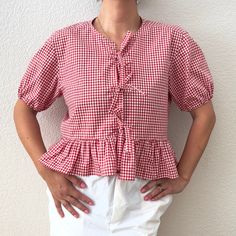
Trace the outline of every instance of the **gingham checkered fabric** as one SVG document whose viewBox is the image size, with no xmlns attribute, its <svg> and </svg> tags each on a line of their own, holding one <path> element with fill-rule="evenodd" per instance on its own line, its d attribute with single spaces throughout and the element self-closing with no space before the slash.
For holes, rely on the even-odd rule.
<svg viewBox="0 0 236 236">
<path fill-rule="evenodd" d="M 57 171 L 68 174 L 85 175 L 118 175 L 118 179 L 133 180 L 136 176 L 145 179 L 178 178 L 176 154 L 168 138 L 168 111 L 172 99 L 179 109 L 183 111 L 190 111 L 199 107 L 213 97 L 213 80 L 203 53 L 198 45 L 185 29 L 179 26 L 146 19 L 141 17 L 142 23 L 136 32 L 127 31 L 118 52 L 114 42 L 96 29 L 93 24 L 94 18 L 87 21 L 79 22 L 54 31 L 32 58 L 18 88 L 18 97 L 24 101 L 30 107 L 39 112 L 48 109 L 58 97 L 63 96 L 68 109 L 61 124 L 61 138 L 55 143 L 40 157 L 39 161 L 46 166 Z"/>
</svg>

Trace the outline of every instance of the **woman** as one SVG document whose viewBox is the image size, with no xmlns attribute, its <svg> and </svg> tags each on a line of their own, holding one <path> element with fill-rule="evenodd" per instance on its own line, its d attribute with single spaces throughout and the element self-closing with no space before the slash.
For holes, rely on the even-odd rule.
<svg viewBox="0 0 236 236">
<path fill-rule="evenodd" d="M 160 218 L 171 204 L 174 194 L 181 192 L 189 182 L 192 174 L 206 146 L 215 122 L 215 115 L 211 99 L 213 95 L 213 80 L 202 51 L 197 44 L 186 31 L 179 26 L 152 21 L 139 16 L 135 0 L 103 0 L 98 16 L 88 21 L 80 22 L 58 30 L 53 33 L 33 57 L 21 81 L 18 91 L 19 99 L 15 105 L 14 118 L 19 137 L 34 163 L 39 173 L 46 183 L 49 200 L 50 232 L 53 236 L 92 235 L 134 235 L 153 236 L 157 234 L 160 223 Z M 41 136 L 36 114 L 50 107 L 55 100 L 63 95 L 68 109 L 61 126 L 62 138 L 46 150 Z M 178 162 L 167 136 L 168 106 L 173 99 L 180 110 L 190 112 L 193 121 L 183 153 Z"/>
</svg>

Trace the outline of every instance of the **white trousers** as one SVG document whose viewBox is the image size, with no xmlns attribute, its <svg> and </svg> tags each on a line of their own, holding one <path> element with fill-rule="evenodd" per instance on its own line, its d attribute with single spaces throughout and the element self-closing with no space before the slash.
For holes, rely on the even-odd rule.
<svg viewBox="0 0 236 236">
<path fill-rule="evenodd" d="M 91 206 L 83 202 L 90 210 L 90 214 L 87 214 L 78 208 L 73 206 L 79 214 L 80 218 L 76 218 L 62 205 L 65 216 L 62 219 L 57 211 L 50 191 L 47 186 L 46 192 L 49 200 L 48 205 L 50 225 L 50 236 L 134 236 L 157 236 L 158 229 L 160 225 L 160 218 L 165 212 L 173 200 L 173 194 L 169 194 L 158 200 L 153 201 L 149 200 L 145 201 L 144 196 L 149 192 L 143 193 L 140 192 L 141 187 L 145 185 L 148 181 L 143 179 L 137 178 L 133 181 L 129 181 L 119 180 L 117 176 L 98 176 L 94 175 L 86 176 L 75 175 L 84 180 L 88 187 L 83 189 L 77 186 L 74 187 L 89 197 L 95 202 L 95 205 Z"/>
</svg>

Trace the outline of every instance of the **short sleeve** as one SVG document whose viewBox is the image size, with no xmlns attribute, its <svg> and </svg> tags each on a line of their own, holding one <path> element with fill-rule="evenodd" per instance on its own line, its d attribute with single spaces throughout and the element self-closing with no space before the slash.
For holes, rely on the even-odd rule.
<svg viewBox="0 0 236 236">
<path fill-rule="evenodd" d="M 214 86 L 213 79 L 203 52 L 199 46 L 194 39 L 190 36 L 188 32 L 182 29 L 181 39 L 176 50 L 172 54 L 170 68 L 169 81 L 168 79 L 169 87 L 169 99 L 174 101 L 178 108 L 182 111 L 190 111 L 199 107 L 209 101 L 213 96 Z"/>
<path fill-rule="evenodd" d="M 35 110 L 39 112 L 47 109 L 56 99 L 56 98 L 61 96 L 62 92 L 58 78 L 59 70 L 58 66 L 58 62 L 54 45 L 53 40 L 54 34 L 51 34 L 50 36 L 43 44 L 33 56 L 30 61 L 26 70 L 20 82 L 18 89 L 18 98 L 23 100 L 28 106 Z"/>
</svg>

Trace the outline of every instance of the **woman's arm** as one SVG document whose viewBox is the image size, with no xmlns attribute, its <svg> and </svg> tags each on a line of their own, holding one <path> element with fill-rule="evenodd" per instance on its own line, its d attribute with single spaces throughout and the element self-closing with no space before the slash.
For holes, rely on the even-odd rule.
<svg viewBox="0 0 236 236">
<path fill-rule="evenodd" d="M 44 167 L 38 160 L 41 155 L 45 152 L 46 152 L 46 149 L 44 144 L 42 138 L 38 121 L 36 117 L 37 113 L 38 112 L 34 110 L 25 104 L 22 100 L 18 99 L 15 105 L 14 110 L 13 116 L 17 132 L 20 139 L 25 149 L 31 158 L 36 168 L 39 173 L 44 169 Z"/>
<path fill-rule="evenodd" d="M 148 194 L 144 195 L 144 200 L 157 200 L 161 198 L 170 193 L 172 194 L 182 192 L 189 182 L 194 170 L 196 167 L 208 142 L 211 133 L 216 121 L 216 117 L 211 100 L 205 104 L 198 108 L 190 111 L 190 113 L 193 119 L 193 122 L 189 132 L 185 146 L 182 154 L 177 166 L 179 177 L 174 179 L 164 178 L 156 180 L 152 180 L 148 182 L 148 183 L 141 187 L 140 192 L 144 193 L 152 188 L 154 188 Z"/>
<path fill-rule="evenodd" d="M 185 180 L 189 181 L 204 151 L 216 121 L 216 117 L 211 100 L 197 109 L 190 111 L 190 113 L 193 119 L 193 122 L 189 132 L 183 152 L 177 166 L 179 174 Z"/>
<path fill-rule="evenodd" d="M 43 142 L 38 121 L 36 117 L 37 112 L 31 108 L 20 99 L 19 98 L 15 105 L 14 110 L 14 120 L 17 132 L 20 139 L 27 152 L 31 158 L 37 170 L 40 175 L 46 182 L 51 192 L 54 199 L 55 205 L 59 214 L 63 217 L 64 213 L 61 205 L 63 204 L 66 209 L 75 217 L 79 217 L 79 213 L 74 209 L 72 205 L 77 206 L 75 207 L 79 208 L 87 213 L 91 211 L 86 207 L 83 203 L 93 205 L 93 200 L 86 195 L 76 189 L 75 185 L 82 188 L 86 187 L 86 183 L 81 179 L 71 175 L 67 175 L 53 170 L 47 167 L 40 163 L 39 158 L 46 150 L 45 146 Z"/>
</svg>

